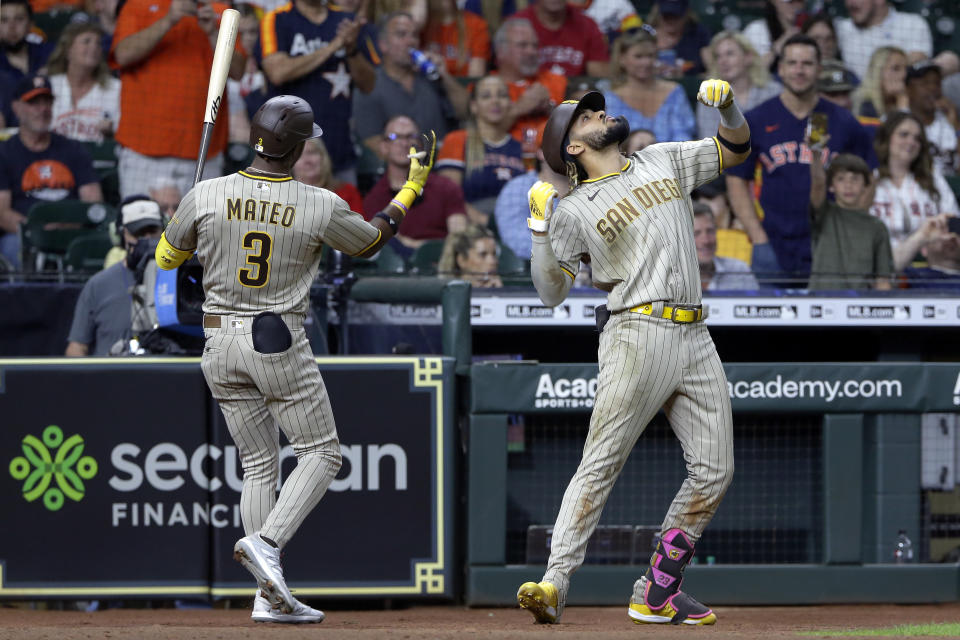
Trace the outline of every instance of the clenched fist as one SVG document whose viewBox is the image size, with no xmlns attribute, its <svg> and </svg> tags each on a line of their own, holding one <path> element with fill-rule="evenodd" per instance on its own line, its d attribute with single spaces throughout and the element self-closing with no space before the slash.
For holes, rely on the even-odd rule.
<svg viewBox="0 0 960 640">
<path fill-rule="evenodd" d="M 697 100 L 708 107 L 720 108 L 724 108 L 728 106 L 732 103 L 734 96 L 732 88 L 728 82 L 720 79 L 709 79 L 703 81 L 700 86 L 697 96 Z"/>
<path fill-rule="evenodd" d="M 530 215 L 528 219 L 528 226 L 531 230 L 542 233 L 547 231 L 549 219 L 552 214 L 558 194 L 555 188 L 549 182 L 537 181 L 528 192 Z"/>
</svg>

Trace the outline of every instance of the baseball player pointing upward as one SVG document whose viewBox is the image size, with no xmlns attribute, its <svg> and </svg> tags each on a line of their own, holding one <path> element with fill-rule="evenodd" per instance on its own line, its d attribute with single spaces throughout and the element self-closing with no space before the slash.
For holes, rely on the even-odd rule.
<svg viewBox="0 0 960 640">
<path fill-rule="evenodd" d="M 548 568 L 541 582 L 523 583 L 517 595 L 520 606 L 531 611 L 538 622 L 553 623 L 560 619 L 573 572 L 582 564 L 587 543 L 615 481 L 639 436 L 661 406 L 683 447 L 688 473 L 663 522 L 659 542 L 646 573 L 635 584 L 627 613 L 637 623 L 713 624 L 717 616 L 708 608 L 680 590 L 683 571 L 731 481 L 733 471 L 732 418 L 724 370 L 703 320 L 690 191 L 743 160 L 749 152 L 749 130 L 726 81 L 706 80 L 699 89 L 698 100 L 719 109 L 722 121 L 716 137 L 697 141 L 656 144 L 625 158 L 618 147 L 630 132 L 625 118 L 607 116 L 603 96 L 595 91 L 556 106 L 544 130 L 542 151 L 553 171 L 569 175 L 575 188 L 558 203 L 552 185 L 538 181 L 529 191 L 532 237 L 532 278 L 542 300 L 551 307 L 565 299 L 582 260 L 591 262 L 594 284 L 609 292 L 607 305 L 598 307 L 599 349 L 599 385 L 581 462 L 566 490 L 554 529 Z"/>
<path fill-rule="evenodd" d="M 201 367 L 213 396 L 217 399 L 240 455 L 244 475 L 240 508 L 246 535 L 235 544 L 235 556 L 255 577 L 259 587 L 252 618 L 262 622 L 321 622 L 324 614 L 297 601 L 287 588 L 279 561 L 280 552 L 321 498 L 341 466 L 341 454 L 329 399 L 303 328 L 310 286 L 316 275 L 323 243 L 351 255 L 371 256 L 396 233 L 406 211 L 422 191 L 435 157 L 435 135 L 425 136 L 425 151 L 412 149 L 408 180 L 388 206 L 368 223 L 333 192 L 295 182 L 289 175 L 307 140 L 322 135 L 309 104 L 296 96 L 278 96 L 266 102 L 251 119 L 251 144 L 258 154 L 250 167 L 235 174 L 198 183 L 184 198 L 156 248 L 156 260 L 162 269 L 176 268 L 196 250 L 203 267 L 205 345 Z M 297 455 L 297 465 L 276 496 L 279 473 L 279 429 L 283 430 Z"/>
</svg>

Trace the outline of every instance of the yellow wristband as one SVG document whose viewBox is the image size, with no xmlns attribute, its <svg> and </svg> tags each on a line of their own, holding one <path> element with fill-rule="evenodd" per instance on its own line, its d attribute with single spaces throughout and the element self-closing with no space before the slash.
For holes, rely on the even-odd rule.
<svg viewBox="0 0 960 640">
<path fill-rule="evenodd" d="M 404 205 L 408 211 L 412 207 L 415 200 L 419 194 L 411 187 L 406 184 L 397 192 L 394 198 L 396 200 Z"/>
<path fill-rule="evenodd" d="M 408 179 L 400 189 L 404 189 L 404 188 L 413 190 L 418 196 L 421 195 L 424 189 L 424 185 L 417 182 L 413 180 Z"/>
<path fill-rule="evenodd" d="M 166 270 L 171 270 L 176 268 L 192 256 L 194 250 L 181 250 L 174 247 L 166 240 L 165 235 L 162 235 L 155 251 L 155 259 L 159 268 Z"/>
</svg>

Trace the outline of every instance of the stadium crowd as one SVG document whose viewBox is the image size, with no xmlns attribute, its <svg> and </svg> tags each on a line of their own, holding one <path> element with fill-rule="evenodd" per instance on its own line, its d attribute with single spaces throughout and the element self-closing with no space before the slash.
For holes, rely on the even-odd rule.
<svg viewBox="0 0 960 640">
<path fill-rule="evenodd" d="M 422 130 L 434 129 L 443 139 L 434 175 L 400 235 L 385 249 L 384 270 L 468 277 L 479 288 L 522 279 L 529 252 L 526 191 L 536 179 L 551 181 L 563 194 L 567 180 L 546 167 L 538 150 L 543 125 L 554 104 L 593 89 L 603 92 L 609 112 L 626 116 L 633 132 L 624 151 L 660 142 L 712 136 L 717 129 L 716 114 L 691 100 L 703 77 L 728 79 L 751 127 L 753 151 L 747 163 L 693 193 L 703 288 L 710 291 L 786 287 L 815 290 L 931 288 L 960 290 L 960 154 L 956 151 L 960 126 L 960 12 L 952 0 L 352 0 L 336 4 L 323 0 L 244 0 L 230 78 L 206 160 L 204 178 L 234 171 L 250 162 L 249 117 L 268 97 L 286 92 L 307 98 L 324 132 L 296 166 L 297 179 L 334 191 L 367 218 L 376 213 L 406 176 L 406 150 Z M 193 182 L 208 76 L 221 12 L 230 5 L 192 0 L 3 0 L 0 11 L 0 270 L 26 274 L 47 269 L 90 271 L 129 261 L 137 239 L 124 230 L 124 208 L 142 212 L 144 199 L 155 201 L 164 221 Z M 55 216 L 55 203 L 105 203 L 85 221 Z M 115 246 L 104 264 L 109 246 L 79 236 L 109 233 Z M 68 240 L 72 246 L 44 246 L 52 235 Z"/>
</svg>

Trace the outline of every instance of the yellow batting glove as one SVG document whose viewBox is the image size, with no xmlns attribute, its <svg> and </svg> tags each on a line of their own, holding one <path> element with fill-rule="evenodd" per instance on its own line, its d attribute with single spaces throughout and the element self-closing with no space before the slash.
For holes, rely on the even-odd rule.
<svg viewBox="0 0 960 640">
<path fill-rule="evenodd" d="M 528 192 L 530 215 L 528 219 L 528 226 L 532 231 L 544 233 L 548 231 L 548 225 L 549 219 L 552 214 L 558 194 L 555 188 L 550 183 L 542 181 L 537 181 Z"/>
<path fill-rule="evenodd" d="M 702 81 L 697 96 L 698 101 L 707 106 L 721 109 L 727 107 L 733 102 L 734 96 L 732 88 L 728 82 L 720 79 L 710 79 Z"/>
</svg>

